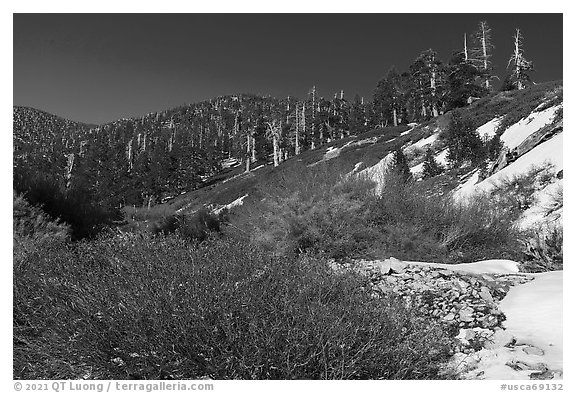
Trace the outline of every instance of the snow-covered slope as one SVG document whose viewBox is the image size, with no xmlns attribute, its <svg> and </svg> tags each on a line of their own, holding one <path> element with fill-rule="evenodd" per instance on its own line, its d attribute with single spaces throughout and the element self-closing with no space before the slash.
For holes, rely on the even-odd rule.
<svg viewBox="0 0 576 393">
<path fill-rule="evenodd" d="M 563 133 L 560 133 L 551 139 L 537 146 L 533 149 L 520 157 L 515 161 L 493 175 L 476 184 L 477 176 L 469 179 L 464 185 L 455 192 L 455 198 L 459 200 L 464 200 L 478 192 L 488 192 L 504 179 L 519 175 L 526 173 L 534 167 L 540 166 L 546 163 L 550 163 L 554 165 L 557 172 L 563 169 Z"/>
<path fill-rule="evenodd" d="M 510 149 L 514 148 L 521 144 L 525 139 L 535 132 L 539 130 L 553 121 L 556 112 L 562 105 L 556 105 L 542 111 L 534 111 L 527 117 L 521 120 L 510 127 L 502 134 L 500 138 L 506 147 Z"/>
<path fill-rule="evenodd" d="M 535 280 L 512 288 L 500 303 L 500 309 L 505 313 L 504 330 L 499 331 L 489 347 L 461 359 L 455 359 L 461 367 L 468 369 L 465 377 L 475 379 L 507 380 L 548 379 L 561 379 L 563 372 L 563 296 L 563 271 L 550 272 L 534 274 Z"/>
<path fill-rule="evenodd" d="M 500 117 L 496 117 L 478 128 L 477 131 L 481 138 L 486 138 L 486 137 L 490 138 L 494 136 L 501 122 L 502 118 Z"/>
<path fill-rule="evenodd" d="M 563 206 L 562 201 L 557 199 L 563 195 L 563 180 L 561 179 L 548 185 L 541 190 L 535 193 L 534 197 L 535 201 L 533 205 L 524 212 L 516 224 L 518 228 L 522 229 L 537 228 L 543 230 L 549 229 L 548 226 L 554 226 L 562 224 L 563 218 Z"/>
<path fill-rule="evenodd" d="M 381 192 L 385 184 L 386 172 L 393 161 L 393 153 L 391 152 L 381 160 L 375 165 L 358 172 L 359 177 L 367 178 L 373 180 L 376 184 L 376 192 Z"/>
</svg>

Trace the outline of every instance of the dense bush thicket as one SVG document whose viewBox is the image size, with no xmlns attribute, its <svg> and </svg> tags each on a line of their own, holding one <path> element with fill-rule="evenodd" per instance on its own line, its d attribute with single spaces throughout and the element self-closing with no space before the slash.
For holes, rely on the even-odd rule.
<svg viewBox="0 0 576 393">
<path fill-rule="evenodd" d="M 219 217 L 211 213 L 206 209 L 202 209 L 192 214 L 183 215 L 175 214 L 167 217 L 155 225 L 152 229 L 152 233 L 165 235 L 175 233 L 185 239 L 193 241 L 204 241 L 212 234 L 220 233 L 221 230 Z"/>
<path fill-rule="evenodd" d="M 70 230 L 69 226 L 57 220 L 54 220 L 45 213 L 40 207 L 31 205 L 23 196 L 14 192 L 13 199 L 13 233 L 14 239 L 28 238 L 39 239 L 58 239 L 63 241 L 68 239 Z"/>
<path fill-rule="evenodd" d="M 14 254 L 14 378 L 21 379 L 103 378 L 108 379 L 195 379 L 205 377 L 217 379 L 362 379 L 373 378 L 396 379 L 438 379 L 446 376 L 440 372 L 452 349 L 451 337 L 437 323 L 422 316 L 397 298 L 374 299 L 363 290 L 359 277 L 332 273 L 323 259 L 303 257 L 299 259 L 272 257 L 246 244 L 225 240 L 191 243 L 174 236 L 117 235 L 96 240 L 78 242 L 67 248 L 50 242 L 41 249 L 24 249 Z"/>
<path fill-rule="evenodd" d="M 319 164 L 303 173 L 284 171 L 281 176 L 272 179 L 259 187 L 264 199 L 260 204 L 240 207 L 237 212 L 232 214 L 231 225 L 227 227 L 229 235 L 245 237 L 267 250 L 282 255 L 290 255 L 306 252 L 320 252 L 336 258 L 346 257 L 366 249 L 372 244 L 378 235 L 375 228 L 370 224 L 370 212 L 367 201 L 373 193 L 373 183 L 362 179 L 343 176 L 341 170 L 333 164 Z"/>
<path fill-rule="evenodd" d="M 563 189 L 561 185 L 549 191 L 542 191 L 548 186 L 555 182 L 558 175 L 554 166 L 549 163 L 531 167 L 526 173 L 502 179 L 491 192 L 491 198 L 507 213 L 511 220 L 516 220 L 527 210 L 535 206 L 537 192 L 544 192 L 549 195 L 547 203 L 537 205 L 541 213 L 548 219 L 544 222 L 536 223 L 535 227 L 523 230 L 519 239 L 522 249 L 524 263 L 523 268 L 527 271 L 545 271 L 562 269 L 563 263 L 563 226 L 560 212 L 563 207 Z"/>
<path fill-rule="evenodd" d="M 393 171 L 387 174 L 384 189 L 376 196 L 372 181 L 342 175 L 335 166 L 323 165 L 305 173 L 286 174 L 278 183 L 261 186 L 266 199 L 256 207 L 243 207 L 237 215 L 231 219 L 234 226 L 229 228 L 232 233 L 247 234 L 257 244 L 282 255 L 308 251 L 322 253 L 334 258 L 395 256 L 402 259 L 447 262 L 461 262 L 489 258 L 514 258 L 522 255 L 516 237 L 519 233 L 513 228 L 510 213 L 498 203 L 490 198 L 481 198 L 464 205 L 455 204 L 450 195 L 440 196 L 427 195 L 427 182 L 405 181 L 403 176 Z"/>
<path fill-rule="evenodd" d="M 14 177 L 14 190 L 22 194 L 28 203 L 41 207 L 42 211 L 53 220 L 58 220 L 69 226 L 72 240 L 76 240 L 95 237 L 102 229 L 113 224 L 117 220 L 122 220 L 122 213 L 117 209 L 100 206 L 86 190 L 78 188 L 66 189 L 52 178 L 43 176 L 20 175 Z"/>
</svg>

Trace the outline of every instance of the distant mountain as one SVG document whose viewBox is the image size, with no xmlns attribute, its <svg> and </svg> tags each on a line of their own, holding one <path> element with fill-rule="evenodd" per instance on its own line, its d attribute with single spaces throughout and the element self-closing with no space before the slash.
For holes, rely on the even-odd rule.
<svg viewBox="0 0 576 393">
<path fill-rule="evenodd" d="M 277 154 L 283 159 L 300 151 L 318 146 L 335 138 L 363 131 L 367 122 L 358 128 L 346 119 L 352 107 L 345 99 L 335 98 L 329 102 L 312 94 L 308 100 L 300 102 L 294 98 L 278 99 L 247 94 L 226 96 L 150 114 L 139 118 L 124 119 L 97 126 L 93 126 L 74 122 L 32 108 L 14 107 L 14 161 L 15 175 L 23 177 L 40 174 L 51 177 L 66 187 L 84 187 L 108 203 L 115 205 L 149 205 L 201 186 L 207 178 L 219 172 L 222 159 L 235 157 L 249 165 L 256 160 L 266 159 L 274 148 L 268 124 L 274 122 L 277 129 L 279 141 Z"/>
</svg>

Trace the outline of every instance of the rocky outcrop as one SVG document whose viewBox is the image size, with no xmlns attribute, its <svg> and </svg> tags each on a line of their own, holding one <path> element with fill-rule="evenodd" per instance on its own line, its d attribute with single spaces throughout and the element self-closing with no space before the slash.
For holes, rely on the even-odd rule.
<svg viewBox="0 0 576 393">
<path fill-rule="evenodd" d="M 559 120 L 559 121 L 545 126 L 530 135 L 519 145 L 511 150 L 503 149 L 498 158 L 490 167 L 488 170 L 487 177 L 490 176 L 504 168 L 516 160 L 523 155 L 529 152 L 540 144 L 550 139 L 559 133 L 563 131 L 563 120 Z"/>
<path fill-rule="evenodd" d="M 524 274 L 476 274 L 424 265 L 413 265 L 394 258 L 384 260 L 361 260 L 346 264 L 333 263 L 332 268 L 337 271 L 352 270 L 368 278 L 369 288 L 375 297 L 391 294 L 398 296 L 408 303 L 417 307 L 420 311 L 441 321 L 456 333 L 458 351 L 462 353 L 470 353 L 481 349 L 494 338 L 494 334 L 501 329 L 506 316 L 498 309 L 498 302 L 503 299 L 511 286 L 524 283 L 534 278 Z"/>
</svg>

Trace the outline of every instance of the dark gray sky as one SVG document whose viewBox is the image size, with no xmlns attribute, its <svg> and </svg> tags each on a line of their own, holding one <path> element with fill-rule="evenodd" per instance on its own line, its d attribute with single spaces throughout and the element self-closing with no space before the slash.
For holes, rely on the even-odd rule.
<svg viewBox="0 0 576 393">
<path fill-rule="evenodd" d="M 535 64 L 534 81 L 539 82 L 562 79 L 563 14 L 14 14 L 14 105 L 30 106 L 74 120 L 90 123 L 102 123 L 125 117 L 130 117 L 227 94 L 247 92 L 281 97 L 289 95 L 303 97 L 313 84 L 325 98 L 342 89 L 348 98 L 357 94 L 370 98 L 376 83 L 393 64 L 403 72 L 422 50 L 433 48 L 446 63 L 453 52 L 461 48 L 463 34 L 475 31 L 479 21 L 486 20 L 491 27 L 495 47 L 493 59 L 497 74 L 503 77 L 513 47 L 512 37 L 517 26 L 525 37 L 525 56 Z"/>
</svg>

